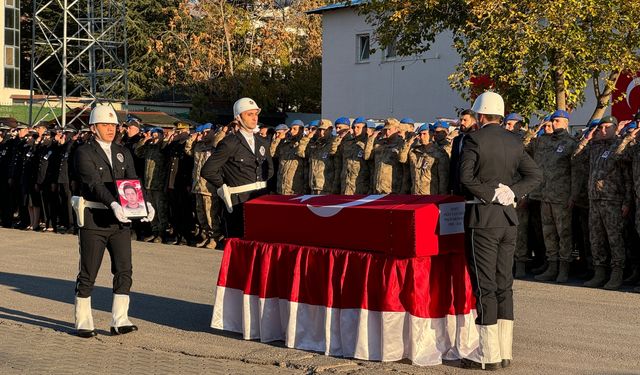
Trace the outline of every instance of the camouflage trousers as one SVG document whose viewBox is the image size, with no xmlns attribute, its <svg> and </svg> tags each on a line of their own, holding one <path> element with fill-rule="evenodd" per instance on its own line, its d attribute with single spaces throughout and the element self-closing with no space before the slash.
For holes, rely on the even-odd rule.
<svg viewBox="0 0 640 375">
<path fill-rule="evenodd" d="M 572 226 L 572 210 L 565 204 L 560 204 L 545 202 L 541 202 L 541 213 L 542 227 L 547 259 L 549 261 L 557 261 L 570 262 L 572 259 L 571 255 L 573 247 Z"/>
<path fill-rule="evenodd" d="M 515 262 L 526 262 L 528 259 L 528 245 L 529 215 L 529 211 L 527 207 L 517 207 L 516 211 L 517 213 L 519 223 L 517 229 L 517 236 L 515 252 L 515 257 L 514 258 Z"/>
<path fill-rule="evenodd" d="M 624 220 L 621 214 L 622 206 L 621 202 L 598 200 L 590 200 L 589 213 L 590 243 L 594 266 L 607 266 L 609 257 L 611 268 L 624 268 L 625 262 L 625 246 L 623 236 L 623 232 Z"/>
<path fill-rule="evenodd" d="M 217 196 L 212 196 L 200 194 L 196 194 L 196 215 L 198 222 L 203 229 L 210 232 L 215 239 L 222 235 L 221 227 L 220 223 L 222 214 L 221 209 L 222 208 L 221 203 Z"/>
<path fill-rule="evenodd" d="M 148 200 L 150 201 L 156 212 L 153 221 L 151 222 L 152 232 L 155 234 L 163 234 L 168 227 L 169 220 L 169 212 L 167 198 L 167 193 L 163 191 L 153 190 L 148 190 L 147 193 Z"/>
</svg>

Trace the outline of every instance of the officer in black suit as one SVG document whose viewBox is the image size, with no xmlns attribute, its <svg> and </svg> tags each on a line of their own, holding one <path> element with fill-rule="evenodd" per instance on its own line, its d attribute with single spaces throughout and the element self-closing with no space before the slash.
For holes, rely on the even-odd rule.
<svg viewBox="0 0 640 375">
<path fill-rule="evenodd" d="M 512 333 L 513 327 L 512 270 L 518 221 L 515 206 L 519 200 L 536 187 L 542 180 L 541 170 L 525 151 L 520 138 L 500 126 L 504 113 L 504 102 L 501 96 L 493 92 L 485 92 L 476 99 L 472 110 L 478 114 L 480 129 L 466 136 L 463 148 L 460 176 L 461 184 L 470 194 L 465 217 L 469 271 L 476 298 L 477 316 L 476 322 L 479 332 L 479 346 L 469 357 L 462 360 L 463 367 L 493 370 L 509 366 L 512 358 Z M 514 183 L 517 172 L 523 178 Z"/>
<path fill-rule="evenodd" d="M 267 193 L 266 183 L 273 175 L 273 164 L 270 152 L 270 146 L 269 142 L 255 133 L 257 126 L 260 109 L 251 98 L 241 98 L 234 105 L 234 117 L 241 123 L 238 131 L 227 136 L 220 142 L 201 170 L 201 176 L 216 187 L 218 195 L 223 201 L 225 205 L 223 225 L 227 238 L 234 237 L 242 237 L 244 233 L 243 210 L 243 203 L 254 198 Z"/>
<path fill-rule="evenodd" d="M 90 123 L 95 139 L 89 141 L 78 148 L 74 156 L 75 167 L 79 178 L 81 197 L 72 197 L 79 225 L 80 261 L 80 268 L 76 283 L 75 316 L 75 325 L 79 336 L 87 338 L 96 335 L 91 312 L 91 294 L 97 274 L 103 258 L 105 248 L 109 251 L 113 276 L 113 299 L 111 333 L 115 335 L 136 331 L 137 327 L 128 320 L 129 294 L 132 282 L 130 223 L 118 201 L 116 179 L 136 179 L 136 175 L 132 157 L 128 149 L 113 142 L 118 122 L 116 114 L 112 107 L 107 105 L 97 105 L 90 114 Z M 147 203 L 149 216 L 143 220 L 152 220 L 155 210 Z"/>
<path fill-rule="evenodd" d="M 459 123 L 459 130 L 460 134 L 453 139 L 452 144 L 452 149 L 450 161 L 449 186 L 449 191 L 454 195 L 464 195 L 460 181 L 460 172 L 462 149 L 466 137 L 471 133 L 478 129 L 476 113 L 469 109 L 467 109 L 460 114 Z"/>
</svg>

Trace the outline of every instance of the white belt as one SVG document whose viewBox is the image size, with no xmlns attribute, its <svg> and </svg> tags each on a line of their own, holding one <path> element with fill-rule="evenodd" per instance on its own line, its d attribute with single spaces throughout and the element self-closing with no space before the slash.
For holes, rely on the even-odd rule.
<svg viewBox="0 0 640 375">
<path fill-rule="evenodd" d="M 266 182 L 260 181 L 261 182 L 257 182 L 240 186 L 234 187 L 229 187 L 229 193 L 232 194 L 238 194 L 266 188 Z"/>
<path fill-rule="evenodd" d="M 471 200 L 467 200 L 465 203 L 470 205 L 475 204 L 482 204 L 486 203 L 477 198 L 475 198 Z"/>
<path fill-rule="evenodd" d="M 89 208 L 100 209 L 110 209 L 102 203 L 98 202 L 89 201 L 85 200 L 84 202 L 84 206 Z"/>
</svg>

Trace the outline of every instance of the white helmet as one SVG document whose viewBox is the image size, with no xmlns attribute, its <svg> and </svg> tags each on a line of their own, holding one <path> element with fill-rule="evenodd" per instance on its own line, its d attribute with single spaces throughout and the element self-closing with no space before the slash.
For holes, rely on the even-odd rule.
<svg viewBox="0 0 640 375">
<path fill-rule="evenodd" d="M 495 115 L 504 117 L 504 101 L 502 97 L 498 94 L 494 92 L 487 91 L 477 97 L 472 107 L 473 111 L 479 114 L 491 115 Z"/>
<path fill-rule="evenodd" d="M 118 125 L 118 120 L 117 115 L 115 111 L 112 106 L 107 104 L 108 105 L 97 105 L 91 112 L 89 122 L 90 125 L 99 124 L 97 123 L 104 124 L 113 124 Z"/>
<path fill-rule="evenodd" d="M 255 101 L 249 98 L 241 98 L 234 103 L 233 109 L 234 113 L 234 117 L 238 117 L 241 113 L 251 110 L 256 110 L 260 111 L 261 110 L 257 105 Z"/>
</svg>

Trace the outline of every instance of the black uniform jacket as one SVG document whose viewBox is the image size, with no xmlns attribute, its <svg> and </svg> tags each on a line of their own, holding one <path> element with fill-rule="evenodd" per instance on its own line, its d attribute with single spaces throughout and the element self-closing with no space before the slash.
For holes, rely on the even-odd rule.
<svg viewBox="0 0 640 375">
<path fill-rule="evenodd" d="M 466 223 L 469 228 L 492 228 L 514 226 L 518 224 L 515 206 L 503 206 L 497 203 L 491 203 L 496 189 L 500 183 L 509 186 L 514 193 L 517 201 L 534 189 L 542 180 L 542 171 L 525 151 L 520 137 L 502 128 L 497 124 L 487 124 L 481 129 L 466 136 L 463 148 L 460 177 L 462 185 L 471 194 L 468 199 L 478 198 L 486 204 L 467 204 L 466 217 Z M 521 175 L 522 179 L 514 184 L 516 173 Z"/>
<path fill-rule="evenodd" d="M 461 153 L 460 145 L 465 134 L 460 134 L 453 139 L 452 144 L 452 150 L 450 160 L 450 169 L 449 188 L 449 192 L 454 195 L 465 195 L 462 188 L 460 181 Z"/>
<path fill-rule="evenodd" d="M 123 146 L 113 143 L 111 145 L 112 168 L 104 152 L 96 140 L 91 140 L 77 149 L 74 155 L 74 164 L 79 177 L 81 195 L 85 200 L 103 203 L 109 209 L 100 209 L 86 208 L 84 218 L 84 229 L 101 229 L 106 230 L 117 229 L 122 227 L 109 206 L 113 201 L 118 202 L 118 194 L 115 179 L 137 179 L 132 157 L 128 149 Z"/>
<path fill-rule="evenodd" d="M 220 142 L 201 170 L 201 176 L 217 188 L 225 184 L 230 187 L 235 187 L 262 181 L 266 181 L 273 176 L 273 165 L 268 141 L 254 134 L 255 155 L 251 149 L 245 138 L 240 134 L 230 134 Z M 257 195 L 255 191 L 241 194 L 232 194 L 232 205 L 243 203 Z"/>
</svg>

